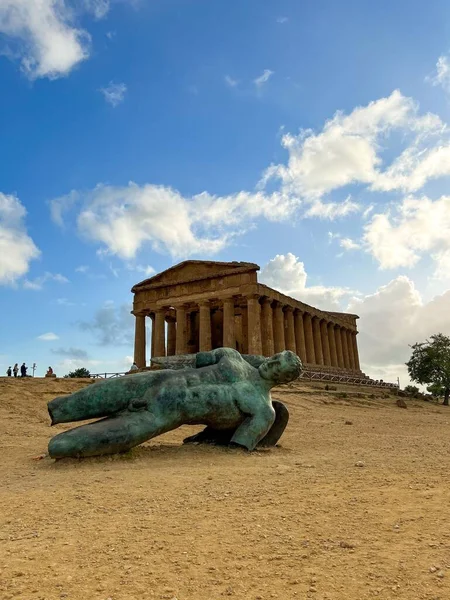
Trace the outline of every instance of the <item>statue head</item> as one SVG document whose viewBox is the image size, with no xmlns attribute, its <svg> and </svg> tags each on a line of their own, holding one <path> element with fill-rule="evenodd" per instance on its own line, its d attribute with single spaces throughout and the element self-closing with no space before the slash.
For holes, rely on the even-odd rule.
<svg viewBox="0 0 450 600">
<path fill-rule="evenodd" d="M 285 383 L 292 381 L 299 377 L 302 371 L 302 364 L 298 356 L 291 351 L 282 351 L 267 359 L 258 367 L 259 373 L 261 377 L 274 385 Z"/>
</svg>

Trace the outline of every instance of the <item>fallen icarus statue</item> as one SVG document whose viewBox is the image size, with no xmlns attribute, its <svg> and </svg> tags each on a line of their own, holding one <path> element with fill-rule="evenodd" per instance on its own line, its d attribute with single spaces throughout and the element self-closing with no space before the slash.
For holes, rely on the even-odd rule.
<svg viewBox="0 0 450 600">
<path fill-rule="evenodd" d="M 252 451 L 257 446 L 274 446 L 287 426 L 288 412 L 283 404 L 271 399 L 270 390 L 276 385 L 289 382 L 300 376 L 303 367 L 300 360 L 292 351 L 284 351 L 269 358 L 252 359 L 252 365 L 235 350 L 228 348 L 220 348 L 209 352 L 200 352 L 195 357 L 195 367 L 172 370 L 147 371 L 93 384 L 70 395 L 57 398 L 48 403 L 48 409 L 53 425 L 63 423 L 105 417 L 100 420 L 56 435 L 49 441 L 49 456 L 56 459 L 67 457 L 85 457 L 123 452 L 150 439 L 184 425 L 206 425 L 205 430 L 183 441 L 228 444 Z"/>
</svg>

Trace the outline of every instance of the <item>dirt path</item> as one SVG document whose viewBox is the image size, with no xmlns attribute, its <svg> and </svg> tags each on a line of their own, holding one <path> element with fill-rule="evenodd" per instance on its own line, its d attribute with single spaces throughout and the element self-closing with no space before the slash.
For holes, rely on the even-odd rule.
<svg viewBox="0 0 450 600">
<path fill-rule="evenodd" d="M 47 400 L 78 388 L 77 381 L 0 381 L 0 599 L 85 600 L 220 600 L 227 597 L 239 600 L 300 599 L 332 600 L 399 599 L 447 600 L 450 596 L 450 528 L 449 523 L 450 411 L 420 402 L 403 411 L 395 406 L 395 399 L 341 398 L 300 385 L 274 394 L 288 404 L 292 417 L 280 448 L 247 454 L 237 450 L 179 445 L 192 428 L 172 432 L 121 457 L 53 462 L 49 458 L 37 462 L 31 458 L 45 450 L 49 437 L 64 426 L 50 430 L 45 408 Z"/>
</svg>

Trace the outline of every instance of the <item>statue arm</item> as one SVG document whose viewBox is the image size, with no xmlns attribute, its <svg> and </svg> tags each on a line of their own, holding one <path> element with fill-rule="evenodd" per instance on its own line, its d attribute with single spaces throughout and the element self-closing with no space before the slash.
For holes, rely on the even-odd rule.
<svg viewBox="0 0 450 600">
<path fill-rule="evenodd" d="M 211 351 L 201 352 L 197 353 L 195 359 L 195 368 L 200 368 L 216 364 L 224 357 L 231 358 L 237 360 L 242 361 L 243 359 L 239 352 L 231 348 L 218 348 Z"/>
</svg>

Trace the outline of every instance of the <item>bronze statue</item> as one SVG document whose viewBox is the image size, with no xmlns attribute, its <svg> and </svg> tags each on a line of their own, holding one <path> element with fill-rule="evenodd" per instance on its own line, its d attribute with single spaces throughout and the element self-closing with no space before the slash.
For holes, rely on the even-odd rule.
<svg viewBox="0 0 450 600">
<path fill-rule="evenodd" d="M 203 424 L 207 426 L 204 431 L 184 441 L 193 442 L 228 443 L 252 451 L 258 444 L 275 445 L 285 428 L 288 418 L 288 411 L 280 402 L 273 403 L 270 394 L 271 387 L 299 378 L 302 368 L 301 360 L 292 351 L 284 351 L 269 358 L 259 357 L 254 367 L 235 350 L 228 348 L 221 348 L 208 352 L 200 352 L 195 357 L 195 367 L 176 370 L 147 371 L 97 383 L 64 397 L 56 398 L 47 405 L 53 424 L 105 417 L 100 420 L 59 434 L 49 441 L 49 455 L 54 458 L 92 456 L 126 451 L 143 442 L 185 424 Z"/>
</svg>

